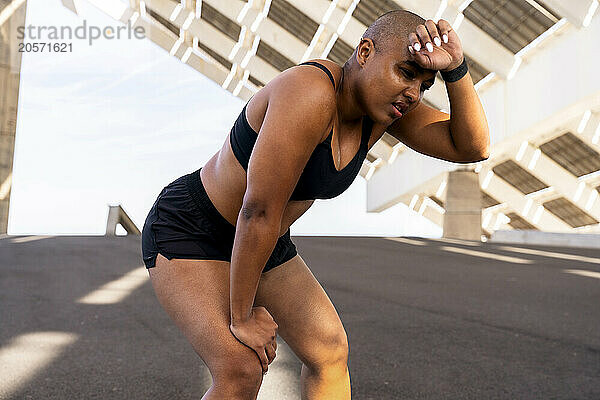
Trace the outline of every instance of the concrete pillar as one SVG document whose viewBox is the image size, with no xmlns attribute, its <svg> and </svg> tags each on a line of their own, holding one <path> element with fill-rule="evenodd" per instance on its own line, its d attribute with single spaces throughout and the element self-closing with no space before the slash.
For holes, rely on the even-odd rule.
<svg viewBox="0 0 600 400">
<path fill-rule="evenodd" d="M 445 209 L 443 228 L 443 237 L 448 238 L 470 240 L 481 240 L 482 229 L 481 228 L 481 193 L 479 182 L 478 174 L 469 168 L 452 171 L 448 173 L 446 190 Z"/>
<path fill-rule="evenodd" d="M 8 219 L 12 181 L 12 175 L 18 104 L 21 63 L 21 54 L 19 50 L 19 43 L 23 41 L 18 39 L 17 28 L 25 25 L 26 1 L 16 1 L 0 0 L 0 234 L 7 234 Z"/>
<path fill-rule="evenodd" d="M 107 220 L 107 224 L 105 236 L 116 236 L 116 228 L 119 223 L 126 231 L 128 235 L 139 235 L 141 234 L 139 230 L 135 224 L 124 210 L 121 205 L 111 206 L 109 204 L 109 211 Z"/>
</svg>

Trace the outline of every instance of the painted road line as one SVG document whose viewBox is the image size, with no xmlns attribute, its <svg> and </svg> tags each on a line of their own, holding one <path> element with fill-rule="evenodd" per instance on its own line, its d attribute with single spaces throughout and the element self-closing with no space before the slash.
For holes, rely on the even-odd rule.
<svg viewBox="0 0 600 400">
<path fill-rule="evenodd" d="M 600 279 L 600 272 L 584 270 L 574 269 L 565 269 L 567 270 L 563 270 L 563 272 L 588 277 L 599 279 Z"/>
<path fill-rule="evenodd" d="M 600 258 L 587 257 L 583 256 L 563 253 L 546 251 L 533 249 L 515 247 L 511 246 L 502 246 L 497 249 L 525 254 L 535 255 L 547 257 L 569 260 L 584 262 L 589 263 L 600 264 Z"/>
<path fill-rule="evenodd" d="M 448 246 L 442 246 L 441 249 L 447 251 L 471 256 L 484 258 L 513 263 L 526 264 L 531 264 L 535 261 L 526 259 L 495 254 L 494 253 L 478 251 L 460 248 Z"/>
<path fill-rule="evenodd" d="M 426 243 L 418 240 L 404 238 L 398 237 L 385 237 L 385 239 L 403 243 L 412 245 L 416 245 L 421 246 L 426 245 Z"/>
<path fill-rule="evenodd" d="M 11 243 L 22 243 L 35 241 L 50 238 L 55 236 L 47 235 L 36 235 L 34 236 L 28 236 L 15 238 L 11 239 Z"/>
</svg>

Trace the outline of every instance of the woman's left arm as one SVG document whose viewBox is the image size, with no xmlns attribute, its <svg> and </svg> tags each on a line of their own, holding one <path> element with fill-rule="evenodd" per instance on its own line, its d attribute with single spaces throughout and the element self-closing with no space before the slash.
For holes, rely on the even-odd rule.
<svg viewBox="0 0 600 400">
<path fill-rule="evenodd" d="M 413 149 L 422 153 L 449 161 L 468 163 L 488 159 L 490 141 L 487 119 L 469 72 L 454 82 L 445 81 L 451 109 L 450 115 L 421 103 L 412 110 L 389 126 L 386 131 Z M 409 41 L 413 46 L 418 43 L 421 47 L 420 52 L 410 48 L 414 61 L 426 69 L 448 72 L 458 67 L 464 59 L 461 45 L 457 35 L 446 20 L 440 19 L 437 25 L 431 20 L 418 27 L 416 33 L 409 34 Z M 433 53 L 426 50 L 427 43 L 441 43 L 440 47 L 435 44 Z M 445 36 L 448 40 L 440 40 Z"/>
</svg>

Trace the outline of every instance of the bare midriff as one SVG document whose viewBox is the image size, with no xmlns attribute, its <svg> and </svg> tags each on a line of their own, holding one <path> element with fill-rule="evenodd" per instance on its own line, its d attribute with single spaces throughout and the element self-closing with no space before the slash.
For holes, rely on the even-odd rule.
<svg viewBox="0 0 600 400">
<path fill-rule="evenodd" d="M 238 215 L 242 205 L 246 187 L 246 172 L 235 157 L 231 149 L 228 138 L 221 150 L 214 155 L 202 168 L 200 172 L 203 185 L 211 201 L 222 216 L 230 223 L 235 226 L 237 222 Z M 286 206 L 282 218 L 279 236 L 283 235 L 291 225 L 295 221 L 311 207 L 315 200 L 310 200 L 296 201 L 290 200 Z"/>
<path fill-rule="evenodd" d="M 233 153 L 230 142 L 229 132 L 222 147 L 202 168 L 200 172 L 203 185 L 211 201 L 222 216 L 233 225 L 236 225 L 239 212 L 241 208 L 246 188 L 246 172 Z M 280 231 L 280 236 L 284 234 L 291 225 L 295 221 L 311 207 L 315 200 L 304 200 L 300 201 L 290 200 L 287 205 L 282 216 Z M 268 92 L 264 88 L 253 97 L 247 107 L 247 117 L 251 126 L 257 131 L 262 122 L 254 121 L 254 115 L 262 120 L 266 111 Z"/>
</svg>

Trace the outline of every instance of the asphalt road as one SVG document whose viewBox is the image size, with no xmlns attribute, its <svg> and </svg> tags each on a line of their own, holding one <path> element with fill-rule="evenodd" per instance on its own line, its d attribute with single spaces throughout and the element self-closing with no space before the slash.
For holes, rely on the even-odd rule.
<svg viewBox="0 0 600 400">
<path fill-rule="evenodd" d="M 350 345 L 349 365 L 354 399 L 600 399 L 600 250 L 547 247 L 462 243 L 412 238 L 391 239 L 368 237 L 292 237 L 297 248 L 336 306 L 347 332 Z M 200 399 L 211 383 L 207 368 L 159 305 L 140 258 L 140 237 L 9 237 L 0 238 L 0 399 Z M 278 337 L 278 351 L 259 393 L 259 400 L 300 400 L 299 384 L 301 363 L 282 339 Z"/>
</svg>

